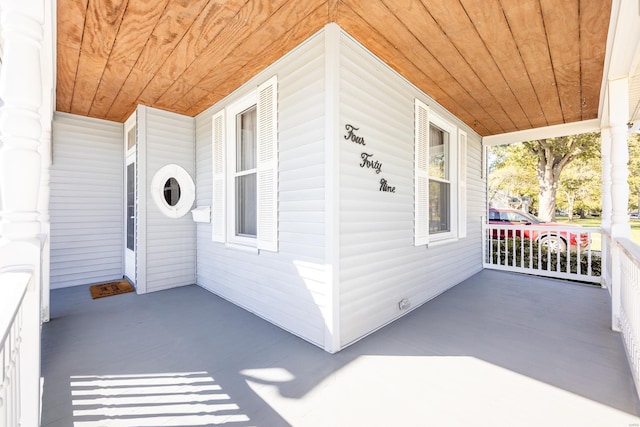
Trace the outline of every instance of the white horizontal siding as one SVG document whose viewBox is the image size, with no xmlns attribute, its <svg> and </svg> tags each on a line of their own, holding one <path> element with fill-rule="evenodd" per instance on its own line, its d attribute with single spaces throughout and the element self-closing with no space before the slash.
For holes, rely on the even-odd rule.
<svg viewBox="0 0 640 427">
<path fill-rule="evenodd" d="M 50 174 L 51 258 L 51 289 L 120 279 L 123 275 L 123 129 L 122 124 L 56 112 L 53 124 L 53 161 Z"/>
<path fill-rule="evenodd" d="M 484 188 L 480 175 L 480 144 L 478 136 L 432 101 L 431 108 L 468 132 L 468 238 L 448 243 L 414 247 L 413 242 L 413 141 L 414 97 L 428 98 L 347 36 L 342 36 L 340 97 L 341 127 L 350 124 L 359 128 L 356 134 L 365 138 L 365 146 L 347 140 L 341 141 L 340 164 L 340 299 L 341 345 L 345 346 L 406 313 L 397 307 L 401 299 L 408 298 L 415 308 L 470 276 L 481 269 L 480 217 L 484 211 Z M 381 174 L 359 166 L 362 151 L 374 155 L 371 160 L 382 162 Z M 397 187 L 394 194 L 379 191 L 379 180 L 384 177 L 389 185 Z"/>
<path fill-rule="evenodd" d="M 278 75 L 279 185 L 278 193 L 279 249 L 277 253 L 262 252 L 258 255 L 232 249 L 211 239 L 211 223 L 197 223 L 197 283 L 209 290 L 309 341 L 322 346 L 324 338 L 325 272 L 324 248 L 325 244 L 324 209 L 324 37 L 320 35 L 307 41 L 304 45 L 258 75 L 229 97 L 196 117 L 197 206 L 211 206 L 212 200 L 211 118 L 216 112 L 254 90 L 258 85 L 274 75 Z"/>
<path fill-rule="evenodd" d="M 138 264 L 138 268 L 145 268 L 145 275 L 139 276 L 146 279 L 146 291 L 151 292 L 195 283 L 195 226 L 190 213 L 180 218 L 170 218 L 163 214 L 156 205 L 149 193 L 146 198 L 146 210 L 138 215 L 142 220 L 138 225 L 145 227 L 144 253 L 146 257 Z M 151 181 L 158 170 L 168 164 L 177 164 L 186 170 L 193 179 L 195 178 L 194 143 L 194 119 L 186 116 L 147 107 L 140 107 L 146 111 L 138 117 L 144 117 L 145 123 L 144 150 L 146 171 L 138 173 L 145 173 L 146 189 L 139 188 L 140 191 L 149 191 Z"/>
</svg>

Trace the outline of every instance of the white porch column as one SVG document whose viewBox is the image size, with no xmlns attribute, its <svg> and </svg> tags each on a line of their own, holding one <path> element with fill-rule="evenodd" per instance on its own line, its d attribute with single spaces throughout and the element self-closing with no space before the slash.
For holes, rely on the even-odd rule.
<svg viewBox="0 0 640 427">
<path fill-rule="evenodd" d="M 609 128 L 601 128 L 601 151 L 602 173 L 601 202 L 602 206 L 601 227 L 603 229 L 601 245 L 602 273 L 602 281 L 601 285 L 606 288 L 611 292 L 611 284 L 612 280 L 611 275 L 611 241 L 610 237 L 612 209 L 611 188 L 611 136 Z"/>
<path fill-rule="evenodd" d="M 616 80 L 609 81 L 609 104 L 611 147 L 611 201 L 612 205 L 611 228 L 612 237 L 630 237 L 630 226 L 628 218 L 628 199 L 629 195 L 628 176 L 628 162 L 629 158 L 627 141 L 628 135 L 627 123 L 629 118 L 629 97 L 628 78 L 624 77 Z"/>
<path fill-rule="evenodd" d="M 50 320 L 50 217 L 49 210 L 50 188 L 50 169 L 52 157 L 52 122 L 55 109 L 55 85 L 54 81 L 56 60 L 54 56 L 56 36 L 56 23 L 55 2 L 44 1 L 44 26 L 43 43 L 41 52 L 42 78 L 42 94 L 43 98 L 40 110 L 40 117 L 42 129 L 42 133 L 39 151 L 41 158 L 41 174 L 38 205 L 39 219 L 41 226 L 41 235 L 43 239 L 41 253 L 41 319 L 44 323 Z"/>
<path fill-rule="evenodd" d="M 19 386 L 20 394 L 20 426 L 39 426 L 40 384 L 40 238 L 41 226 L 38 213 L 38 205 L 41 171 L 41 158 L 39 151 L 42 136 L 41 111 L 43 87 L 41 61 L 45 0 L 0 0 L 0 29 L 3 42 L 3 63 L 0 75 L 0 97 L 5 103 L 0 109 L 0 133 L 2 140 L 0 151 L 0 188 L 3 206 L 2 221 L 3 239 L 0 243 L 0 271 L 29 271 L 33 276 L 23 302 L 22 338 L 20 352 Z"/>
<path fill-rule="evenodd" d="M 611 228 L 611 236 L 613 240 L 621 237 L 630 238 L 630 225 L 628 219 L 628 199 L 629 195 L 628 178 L 628 145 L 627 141 L 628 133 L 627 123 L 629 116 L 629 96 L 628 77 L 608 81 L 608 88 L 610 133 L 611 139 L 611 201 L 612 205 Z M 611 287 L 612 309 L 612 330 L 620 331 L 620 293 L 621 275 L 619 250 L 615 244 L 611 248 Z"/>
<path fill-rule="evenodd" d="M 611 226 L 612 207 L 611 188 L 611 137 L 610 128 L 601 128 L 601 150 L 602 172 L 602 185 L 601 189 L 602 193 L 602 204 L 601 227 L 610 232 Z"/>
</svg>

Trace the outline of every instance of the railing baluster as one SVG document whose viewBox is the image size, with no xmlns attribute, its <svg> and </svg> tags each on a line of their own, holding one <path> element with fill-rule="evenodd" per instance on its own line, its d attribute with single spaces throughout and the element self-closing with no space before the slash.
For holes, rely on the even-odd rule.
<svg viewBox="0 0 640 427">
<path fill-rule="evenodd" d="M 599 255 L 595 254 L 590 244 L 581 248 L 579 244 L 581 235 L 586 235 L 590 243 L 593 239 L 593 234 L 602 232 L 599 228 L 534 226 L 491 224 L 484 223 L 483 228 L 485 239 L 484 251 L 485 267 L 503 270 L 574 280 L 602 283 L 601 271 L 594 272 L 595 263 L 599 262 L 602 271 L 602 263 L 607 261 Z M 543 245 L 523 236 L 533 235 L 532 233 L 566 239 L 567 244 L 565 249 L 554 250 L 548 245 Z M 571 244 L 571 235 L 578 235 L 576 244 Z M 581 263 L 585 257 L 585 266 Z"/>
<path fill-rule="evenodd" d="M 25 403 L 21 401 L 21 355 L 21 345 L 23 338 L 23 306 L 29 282 L 33 279 L 31 275 L 24 273 L 9 273 L 0 276 L 0 316 L 0 361 L 2 365 L 0 369 L 0 425 L 15 426 L 22 425 L 24 411 L 22 407 Z"/>
<path fill-rule="evenodd" d="M 627 239 L 612 239 L 612 246 L 616 244 L 620 257 L 619 265 L 620 271 L 620 304 L 619 311 L 620 329 L 637 390 L 640 385 L 640 269 L 640 250 L 637 245 Z M 613 268 L 617 268 L 614 264 Z M 613 286 L 617 286 L 614 282 Z"/>
</svg>

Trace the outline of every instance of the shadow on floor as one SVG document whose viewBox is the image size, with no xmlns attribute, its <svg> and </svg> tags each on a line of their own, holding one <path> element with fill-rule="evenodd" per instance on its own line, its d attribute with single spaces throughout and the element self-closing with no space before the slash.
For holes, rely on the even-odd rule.
<svg viewBox="0 0 640 427">
<path fill-rule="evenodd" d="M 52 321 L 43 327 L 43 426 L 191 425 L 274 426 L 299 425 L 453 425 L 625 425 L 637 422 L 640 408 L 619 336 L 608 328 L 609 313 L 607 292 L 599 288 L 485 270 L 390 325 L 333 356 L 194 285 L 145 295 L 126 294 L 92 301 L 86 286 L 52 291 Z"/>
</svg>

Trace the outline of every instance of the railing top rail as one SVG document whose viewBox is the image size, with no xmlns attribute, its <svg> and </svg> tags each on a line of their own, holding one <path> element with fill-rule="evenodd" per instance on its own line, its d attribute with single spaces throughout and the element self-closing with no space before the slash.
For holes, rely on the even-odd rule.
<svg viewBox="0 0 640 427">
<path fill-rule="evenodd" d="M 621 248 L 632 261 L 636 266 L 638 268 L 640 268 L 640 246 L 628 238 L 613 238 L 614 242 Z"/>
<path fill-rule="evenodd" d="M 498 230 L 525 230 L 530 229 L 540 231 L 546 231 L 567 232 L 584 234 L 597 233 L 602 233 L 603 229 L 599 227 L 584 227 L 568 225 L 566 226 L 538 224 L 491 224 L 483 223 L 483 230 L 497 229 Z"/>
<path fill-rule="evenodd" d="M 10 272 L 10 273 L 0 273 L 0 346 L 4 345 L 6 339 L 24 298 L 31 275 L 30 273 Z"/>
</svg>

